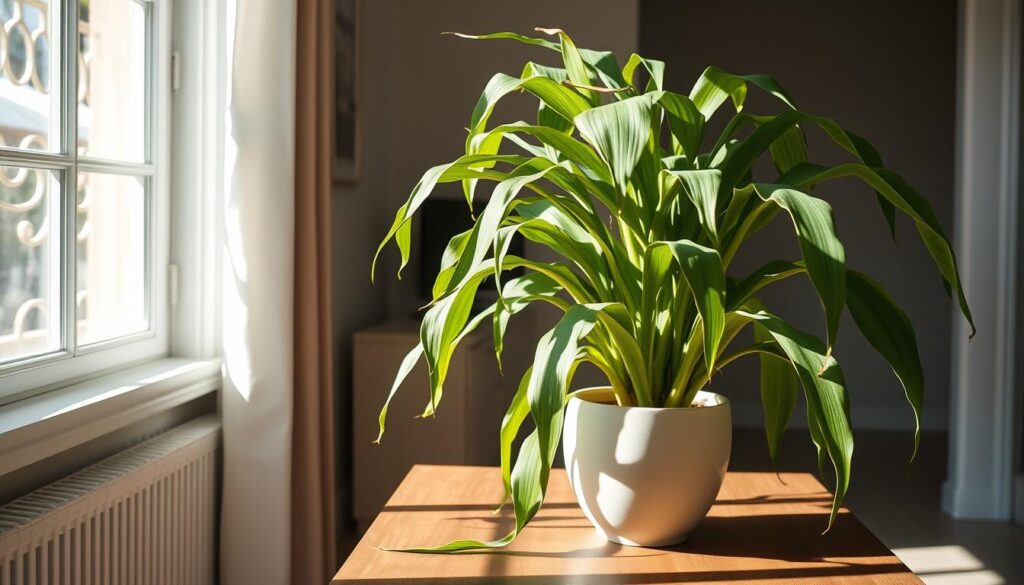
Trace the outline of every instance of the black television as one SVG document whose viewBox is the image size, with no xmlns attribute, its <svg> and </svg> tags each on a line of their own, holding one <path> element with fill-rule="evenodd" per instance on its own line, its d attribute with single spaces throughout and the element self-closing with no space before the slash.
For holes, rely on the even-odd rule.
<svg viewBox="0 0 1024 585">
<path fill-rule="evenodd" d="M 453 236 L 470 229 L 473 225 L 473 219 L 465 199 L 458 198 L 432 198 L 423 203 L 419 215 L 419 237 L 420 257 L 422 261 L 418 286 L 419 296 L 424 299 L 432 299 L 432 289 L 446 247 Z M 521 237 L 515 237 L 510 245 L 509 254 L 520 256 L 524 253 Z M 481 291 L 496 292 L 493 278 L 487 278 L 480 286 Z M 482 210 L 487 201 L 476 201 L 474 208 L 478 213 Z M 508 277 L 515 277 L 515 270 Z M 493 295 L 481 295 L 487 297 Z"/>
</svg>

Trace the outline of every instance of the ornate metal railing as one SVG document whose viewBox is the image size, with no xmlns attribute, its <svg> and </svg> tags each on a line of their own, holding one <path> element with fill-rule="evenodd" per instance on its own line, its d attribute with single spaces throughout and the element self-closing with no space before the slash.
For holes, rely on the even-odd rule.
<svg viewBox="0 0 1024 585">
<path fill-rule="evenodd" d="M 46 0 L 0 0 L 0 77 L 0 81 L 44 95 L 49 95 L 51 84 L 51 40 L 49 4 Z M 12 214 L 17 218 L 15 230 L 17 244 L 27 249 L 38 248 L 49 240 L 52 208 L 46 205 L 51 182 L 48 171 L 9 166 L 0 169 L 0 214 Z M 13 318 L 8 326 L 0 321 L 0 342 L 20 342 L 31 336 L 40 337 L 44 328 L 39 325 L 45 322 L 45 318 L 37 319 L 32 327 L 32 314 L 44 316 L 50 313 L 46 297 L 23 295 L 15 310 L 13 306 L 4 307 L 6 294 L 0 294 L 0 309 L 13 310 Z M 46 150 L 48 138 L 37 128 L 19 126 L 14 119 L 5 124 L 4 116 L 0 115 L 0 146 L 10 146 L 25 150 Z M 89 103 L 90 28 L 87 20 L 80 18 L 79 27 L 78 76 L 77 101 L 85 106 Z M 83 175 L 78 178 L 76 208 L 79 218 L 76 241 L 84 243 L 90 235 L 89 198 Z M 76 301 L 80 306 L 88 293 L 83 290 L 76 293 Z M 14 269 L 0 261 L 0 269 Z M 5 357 L 0 350 L 0 362 Z"/>
</svg>

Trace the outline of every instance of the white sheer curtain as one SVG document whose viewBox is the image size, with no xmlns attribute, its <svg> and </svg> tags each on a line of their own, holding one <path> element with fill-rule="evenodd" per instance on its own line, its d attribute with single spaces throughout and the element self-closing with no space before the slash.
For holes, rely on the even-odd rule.
<svg viewBox="0 0 1024 585">
<path fill-rule="evenodd" d="M 294 189 L 296 0 L 233 0 L 227 7 L 227 132 L 225 150 L 223 317 L 222 329 L 225 372 L 222 406 L 224 442 L 224 464 L 221 539 L 221 580 L 225 585 L 248 584 L 284 585 L 290 582 L 290 515 L 293 358 Z"/>
</svg>

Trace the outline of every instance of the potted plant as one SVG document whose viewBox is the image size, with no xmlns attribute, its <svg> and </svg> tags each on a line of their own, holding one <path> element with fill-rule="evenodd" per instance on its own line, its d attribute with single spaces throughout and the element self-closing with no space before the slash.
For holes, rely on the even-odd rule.
<svg viewBox="0 0 1024 585">
<path fill-rule="evenodd" d="M 894 238 L 896 212 L 909 216 L 964 317 L 974 328 L 951 247 L 927 201 L 882 162 L 873 146 L 829 119 L 803 112 L 771 76 L 737 76 L 709 66 L 686 96 L 663 89 L 664 63 L 633 54 L 621 69 L 612 53 L 580 49 L 560 30 L 537 28 L 555 41 L 505 32 L 463 38 L 510 39 L 560 53 L 563 68 L 528 62 L 518 78 L 500 73 L 491 78 L 472 113 L 463 157 L 428 170 L 400 210 L 376 254 L 394 240 L 404 268 L 410 256 L 410 220 L 438 183 L 460 182 L 470 209 L 480 180 L 496 183 L 471 229 L 450 239 L 421 328 L 421 340 L 402 363 L 387 402 L 417 362 L 426 359 L 431 385 L 425 417 L 438 409 L 449 362 L 461 338 L 484 322 L 491 323 L 499 361 L 508 320 L 534 302 L 551 304 L 564 314 L 555 326 L 538 340 L 533 364 L 523 376 L 500 429 L 501 466 L 506 496 L 514 504 L 515 529 L 497 541 L 459 541 L 421 551 L 450 551 L 501 546 L 512 541 L 540 509 L 560 438 L 573 488 L 587 516 L 609 539 L 627 544 L 664 545 L 683 540 L 712 504 L 727 468 L 731 430 L 727 399 L 705 390 L 714 374 L 744 355 L 758 358 L 768 451 L 773 462 L 801 388 L 820 465 L 827 455 L 835 471 L 830 528 L 849 486 L 853 446 L 846 384 L 832 351 L 843 310 L 848 309 L 863 336 L 893 368 L 916 418 L 922 405 L 923 379 L 912 323 L 878 282 L 848 267 L 827 198 L 832 180 L 852 176 L 870 187 Z M 758 290 L 789 277 L 806 277 L 819 296 L 827 325 L 820 338 L 791 326 L 758 300 Z M 773 220 L 791 222 L 803 258 L 770 262 L 749 274 L 733 274 L 732 261 L 750 236 Z M 495 103 L 512 92 L 526 92 L 539 100 L 536 121 L 488 125 Z M 809 161 L 804 131 L 821 132 L 849 153 L 849 162 L 827 168 Z M 569 392 L 574 371 L 586 361 L 607 376 L 607 388 Z M 559 260 L 541 262 L 508 254 L 510 240 L 519 237 L 548 248 Z M 747 91 L 764 91 L 779 99 L 779 114 L 752 114 L 743 110 Z M 482 312 L 470 314 L 479 283 L 489 277 L 498 283 L 499 300 Z M 734 113 L 718 136 L 706 135 L 706 122 L 730 100 Z M 528 416 L 533 426 L 512 466 L 511 445 Z M 769 158 L 775 171 L 759 178 L 752 167 L 758 159 Z M 509 269 L 521 269 L 522 276 L 504 277 Z M 379 418 L 383 435 L 387 403 Z"/>
</svg>

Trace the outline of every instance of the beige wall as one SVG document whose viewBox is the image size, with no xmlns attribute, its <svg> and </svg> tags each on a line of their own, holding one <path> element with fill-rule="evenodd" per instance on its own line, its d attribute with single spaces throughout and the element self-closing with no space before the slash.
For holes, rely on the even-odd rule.
<svg viewBox="0 0 1024 585">
<path fill-rule="evenodd" d="M 946 233 L 952 233 L 952 212 L 956 81 L 957 3 L 953 0 L 916 0 L 908 2 L 843 2 L 739 0 L 719 3 L 645 0 L 641 1 L 641 46 L 645 56 L 668 60 L 667 83 L 673 90 L 688 91 L 704 66 L 713 64 L 737 73 L 773 73 L 804 110 L 833 118 L 877 145 L 887 166 L 897 171 L 930 200 Z M 908 220 L 898 222 L 898 247 L 893 246 L 871 191 L 846 181 L 818 190 L 834 207 L 849 266 L 872 274 L 886 286 L 915 324 L 925 374 L 926 390 L 924 423 L 927 428 L 946 428 L 948 419 L 951 305 L 945 296 L 939 276 Z M 899 385 L 884 361 L 863 341 L 850 317 L 844 318 L 836 349 L 850 388 L 855 428 L 887 427 L 912 428 L 912 418 Z M 819 335 L 823 328 L 820 307 L 807 282 L 792 282 L 765 292 L 762 297 L 772 309 Z M 799 258 L 790 226 L 776 220 L 736 262 L 749 269 L 773 257 Z M 748 416 L 759 417 L 756 362 L 731 369 L 717 382 Z M 814 157 L 821 162 L 840 160 L 834 148 Z M 771 101 L 751 101 L 751 112 L 764 111 Z M 812 150 L 828 145 L 819 135 L 810 135 Z"/>
<path fill-rule="evenodd" d="M 537 26 L 564 28 L 583 46 L 606 48 L 626 56 L 637 49 L 638 0 L 575 0 L 569 1 L 519 0 L 512 2 L 469 0 L 364 0 L 363 27 L 362 160 L 361 179 L 356 185 L 338 185 L 333 203 L 335 332 L 338 358 L 340 482 L 343 508 L 347 506 L 348 460 L 350 450 L 351 342 L 353 331 L 387 318 L 406 315 L 417 306 L 415 285 L 419 267 L 415 259 L 400 283 L 393 278 L 393 256 L 388 254 L 375 287 L 369 284 L 370 261 L 396 210 L 426 168 L 456 158 L 462 151 L 468 118 L 489 77 L 497 71 L 518 75 L 527 60 L 554 62 L 555 53 L 509 41 L 473 42 L 439 34 L 444 31 L 473 32 L 513 31 L 527 33 Z M 501 107 L 495 116 L 511 119 L 532 115 L 523 100 L 517 113 L 514 105 Z M 462 196 L 458 188 L 448 195 Z"/>
</svg>

